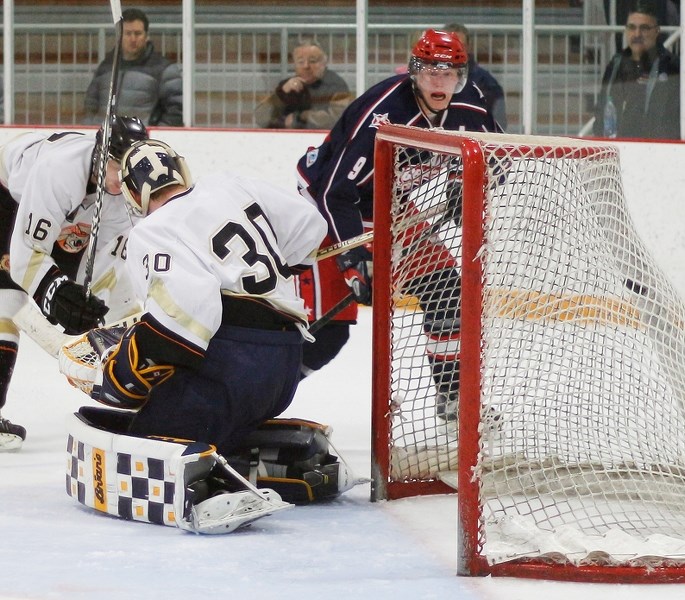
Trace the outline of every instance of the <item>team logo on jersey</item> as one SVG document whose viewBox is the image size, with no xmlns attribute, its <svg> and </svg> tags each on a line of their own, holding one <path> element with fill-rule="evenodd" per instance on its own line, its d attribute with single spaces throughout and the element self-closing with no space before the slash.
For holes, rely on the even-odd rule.
<svg viewBox="0 0 685 600">
<path fill-rule="evenodd" d="M 373 113 L 373 117 L 369 127 L 378 129 L 381 125 L 386 124 L 390 124 L 388 113 L 381 114 Z"/>
<path fill-rule="evenodd" d="M 3 271 L 9 272 L 10 271 L 10 267 L 9 254 L 5 254 L 0 257 L 0 270 Z"/>
<path fill-rule="evenodd" d="M 306 154 L 306 167 L 309 168 L 317 161 L 319 149 L 310 147 Z"/>
<path fill-rule="evenodd" d="M 84 249 L 88 244 L 91 228 L 90 224 L 84 223 L 78 223 L 68 226 L 62 229 L 57 240 L 58 245 L 66 252 L 71 253 L 77 253 Z"/>
</svg>

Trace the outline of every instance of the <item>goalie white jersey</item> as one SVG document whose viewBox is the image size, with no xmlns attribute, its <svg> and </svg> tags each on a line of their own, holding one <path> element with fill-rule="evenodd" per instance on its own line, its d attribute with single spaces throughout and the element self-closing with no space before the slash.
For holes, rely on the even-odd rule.
<svg viewBox="0 0 685 600">
<path fill-rule="evenodd" d="M 161 209 L 143 219 L 130 234 L 127 264 L 139 298 L 145 302 L 145 310 L 166 327 L 204 350 L 220 325 L 222 318 L 222 294 L 258 298 L 267 302 L 277 310 L 306 324 L 306 314 L 302 299 L 297 295 L 290 267 L 313 264 L 315 252 L 325 235 L 327 226 L 315 207 L 296 193 L 289 193 L 266 183 L 225 173 L 205 177 L 187 191 L 173 198 Z"/>
<path fill-rule="evenodd" d="M 12 278 L 32 296 L 44 276 L 55 263 L 51 255 L 55 245 L 68 254 L 78 254 L 88 246 L 96 192 L 95 186 L 90 182 L 92 158 L 95 142 L 94 136 L 68 131 L 47 136 L 42 132 L 27 133 L 14 138 L 0 150 L 0 183 L 8 189 L 12 197 L 19 205 L 10 248 Z M 123 197 L 105 194 L 93 278 L 93 290 L 106 301 L 109 293 L 123 274 L 126 238 L 132 225 Z M 65 175 L 65 165 L 69 165 L 69 173 Z M 80 273 L 76 280 L 83 279 Z"/>
</svg>

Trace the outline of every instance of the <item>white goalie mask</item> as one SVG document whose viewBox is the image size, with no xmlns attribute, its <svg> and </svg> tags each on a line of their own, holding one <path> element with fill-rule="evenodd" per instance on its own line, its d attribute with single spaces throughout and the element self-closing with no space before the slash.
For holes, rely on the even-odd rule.
<svg viewBox="0 0 685 600">
<path fill-rule="evenodd" d="M 151 139 L 137 142 L 123 155 L 121 174 L 122 192 L 133 213 L 143 217 L 148 214 L 150 198 L 153 194 L 166 187 L 173 185 L 182 185 L 189 188 L 192 184 L 192 179 L 184 158 L 174 151 L 170 146 L 163 142 Z"/>
</svg>

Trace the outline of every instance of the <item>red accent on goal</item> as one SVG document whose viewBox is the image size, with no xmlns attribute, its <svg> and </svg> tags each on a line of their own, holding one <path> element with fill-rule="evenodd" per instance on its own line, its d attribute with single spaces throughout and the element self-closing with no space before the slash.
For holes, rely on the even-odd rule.
<svg viewBox="0 0 685 600">
<path fill-rule="evenodd" d="M 648 254 L 634 228 L 624 202 L 617 151 L 613 146 L 580 140 L 434 131 L 384 124 L 377 133 L 375 161 L 372 464 L 372 499 L 394 499 L 416 495 L 458 493 L 458 573 L 604 582 L 685 582 L 685 304 Z"/>
</svg>

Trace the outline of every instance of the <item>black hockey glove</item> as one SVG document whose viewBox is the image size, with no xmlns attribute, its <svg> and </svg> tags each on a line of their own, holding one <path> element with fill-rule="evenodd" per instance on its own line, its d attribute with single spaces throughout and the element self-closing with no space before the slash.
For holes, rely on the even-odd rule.
<svg viewBox="0 0 685 600">
<path fill-rule="evenodd" d="M 71 280 L 55 268 L 45 277 L 34 298 L 45 315 L 63 327 L 66 333 L 71 335 L 80 333 L 99 326 L 102 322 L 104 316 L 109 310 L 103 301 L 94 296 L 87 297 L 85 288 Z"/>
<path fill-rule="evenodd" d="M 367 305 L 371 305 L 372 301 L 372 277 L 373 273 L 372 260 L 372 254 L 364 247 L 359 247 L 340 254 L 336 259 L 338 267 L 343 274 L 347 284 L 351 289 L 356 301 L 361 304 Z"/>
</svg>

